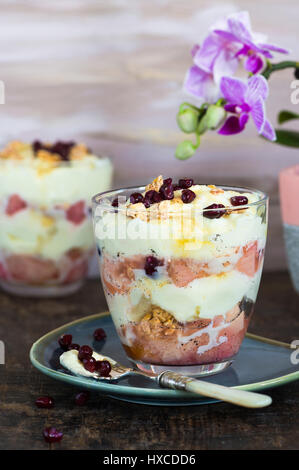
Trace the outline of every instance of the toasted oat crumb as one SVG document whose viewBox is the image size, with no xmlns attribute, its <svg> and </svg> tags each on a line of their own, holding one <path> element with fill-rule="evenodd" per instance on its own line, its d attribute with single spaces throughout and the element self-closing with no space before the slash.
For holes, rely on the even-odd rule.
<svg viewBox="0 0 299 470">
<path fill-rule="evenodd" d="M 23 154 L 22 153 L 30 148 L 30 145 L 22 142 L 20 141 L 13 141 L 7 144 L 7 145 L 1 153 L 0 151 L 0 158 L 7 159 L 11 158 L 14 159 L 20 159 L 24 158 Z"/>
<path fill-rule="evenodd" d="M 73 160 L 78 160 L 82 159 L 88 155 L 89 153 L 89 151 L 86 145 L 82 143 L 80 143 L 73 146 L 70 151 L 70 159 Z"/>
<path fill-rule="evenodd" d="M 153 305 L 152 304 L 150 312 L 145 315 L 141 321 L 147 333 L 151 333 L 154 330 L 158 331 L 166 336 L 173 334 L 178 326 L 177 320 L 168 312 L 157 306 Z"/>
<path fill-rule="evenodd" d="M 146 192 L 150 190 L 154 190 L 158 192 L 159 192 L 160 189 L 163 183 L 163 179 L 162 175 L 160 175 L 156 178 L 150 183 L 146 186 L 145 190 Z"/>
</svg>

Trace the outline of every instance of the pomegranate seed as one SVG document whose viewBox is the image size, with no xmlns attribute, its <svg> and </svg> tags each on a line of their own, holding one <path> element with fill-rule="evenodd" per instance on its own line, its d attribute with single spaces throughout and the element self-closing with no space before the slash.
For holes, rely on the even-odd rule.
<svg viewBox="0 0 299 470">
<path fill-rule="evenodd" d="M 105 360 L 101 361 L 96 361 L 96 371 L 103 377 L 108 377 L 111 371 L 111 365 L 109 361 Z"/>
<path fill-rule="evenodd" d="M 72 343 L 72 335 L 68 334 L 63 334 L 58 340 L 58 342 L 61 348 L 66 351 L 71 343 Z"/>
<path fill-rule="evenodd" d="M 83 365 L 85 369 L 92 373 L 95 372 L 96 366 L 96 362 L 95 358 L 91 357 L 89 358 L 87 358 L 83 359 Z"/>
<path fill-rule="evenodd" d="M 106 334 L 104 330 L 105 329 L 99 328 L 95 330 L 93 334 L 95 340 L 98 341 L 104 340 L 106 338 Z"/>
<path fill-rule="evenodd" d="M 54 406 L 54 402 L 53 398 L 52 398 L 48 396 L 43 396 L 36 399 L 35 403 L 38 408 L 51 408 Z"/>
<path fill-rule="evenodd" d="M 204 209 L 203 216 L 210 219 L 219 218 L 223 216 L 226 212 L 227 211 L 223 210 L 225 206 L 221 204 L 216 204 L 214 203 Z M 211 209 L 212 210 L 207 210 L 207 209 Z"/>
<path fill-rule="evenodd" d="M 246 196 L 242 196 L 242 195 L 240 196 L 235 196 L 230 199 L 230 201 L 233 206 L 237 206 L 244 205 L 248 204 L 248 198 Z"/>
<path fill-rule="evenodd" d="M 75 404 L 79 406 L 83 406 L 88 400 L 90 395 L 89 392 L 79 392 L 75 397 Z"/>
<path fill-rule="evenodd" d="M 194 180 L 191 178 L 182 178 L 184 179 L 180 179 L 178 183 L 182 190 L 183 189 L 187 189 L 194 185 Z"/>
<path fill-rule="evenodd" d="M 162 196 L 164 200 L 170 200 L 174 198 L 173 188 L 172 184 L 166 185 L 168 184 L 163 184 L 160 189 L 159 191 Z"/>
<path fill-rule="evenodd" d="M 167 178 L 163 180 L 163 184 L 170 185 L 172 184 L 172 178 Z"/>
<path fill-rule="evenodd" d="M 184 189 L 182 192 L 181 198 L 183 202 L 183 203 L 188 204 L 186 203 L 191 203 L 196 197 L 196 195 L 192 190 L 188 189 Z"/>
<path fill-rule="evenodd" d="M 93 351 L 91 347 L 87 345 L 84 345 L 80 347 L 78 354 L 78 359 L 82 361 L 84 360 L 82 359 L 88 359 L 92 357 Z"/>
<path fill-rule="evenodd" d="M 163 261 L 153 256 L 147 256 L 146 259 L 144 269 L 146 273 L 146 274 L 151 276 L 153 273 L 157 271 L 156 267 L 158 266 L 162 266 L 164 264 Z"/>
<path fill-rule="evenodd" d="M 43 436 L 46 442 L 50 443 L 59 442 L 60 442 L 63 436 L 63 433 L 59 431 L 54 427 L 48 427 L 43 430 Z"/>
<path fill-rule="evenodd" d="M 130 195 L 130 202 L 133 204 L 139 203 L 144 201 L 143 195 L 140 193 L 137 192 Z"/>
<path fill-rule="evenodd" d="M 80 347 L 80 345 L 75 343 L 71 343 L 68 347 L 68 350 L 75 350 L 79 351 Z"/>
<path fill-rule="evenodd" d="M 144 200 L 146 200 L 150 202 L 150 204 L 157 203 L 161 202 L 162 200 L 162 195 L 158 192 L 154 190 L 150 190 L 145 193 Z"/>
</svg>

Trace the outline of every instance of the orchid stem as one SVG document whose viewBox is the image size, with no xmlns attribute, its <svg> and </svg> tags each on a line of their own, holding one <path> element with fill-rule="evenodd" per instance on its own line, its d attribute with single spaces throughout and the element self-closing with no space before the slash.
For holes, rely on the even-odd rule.
<svg viewBox="0 0 299 470">
<path fill-rule="evenodd" d="M 278 70 L 280 70 L 290 68 L 295 68 L 295 69 L 299 68 L 299 62 L 293 61 L 283 61 L 275 64 L 273 64 L 269 62 L 268 63 L 266 68 L 262 74 L 266 79 L 268 79 L 272 73 Z"/>
</svg>

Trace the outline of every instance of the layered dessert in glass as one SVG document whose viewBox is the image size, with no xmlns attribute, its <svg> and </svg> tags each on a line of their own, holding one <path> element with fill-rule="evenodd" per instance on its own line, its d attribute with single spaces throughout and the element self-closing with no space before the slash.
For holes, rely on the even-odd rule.
<svg viewBox="0 0 299 470">
<path fill-rule="evenodd" d="M 86 275 L 89 257 L 94 253 L 94 241 L 91 220 L 91 197 L 100 186 L 104 192 L 111 186 L 112 166 L 109 159 L 96 156 L 83 144 L 72 142 L 58 142 L 51 144 L 36 141 L 31 144 L 22 142 L 10 142 L 0 153 L 0 286 L 9 292 L 22 295 L 45 296 L 54 296 L 72 293 L 80 287 Z"/>
<path fill-rule="evenodd" d="M 171 369 L 194 375 L 214 373 L 226 368 L 238 352 L 249 324 L 257 294 L 262 270 L 267 230 L 267 196 L 261 192 L 244 188 L 222 187 L 195 184 L 191 178 L 182 178 L 175 184 L 171 179 L 160 176 L 147 186 L 97 194 L 93 199 L 94 230 L 99 253 L 100 274 L 110 312 L 119 336 L 127 355 L 138 367 L 159 371 Z"/>
</svg>

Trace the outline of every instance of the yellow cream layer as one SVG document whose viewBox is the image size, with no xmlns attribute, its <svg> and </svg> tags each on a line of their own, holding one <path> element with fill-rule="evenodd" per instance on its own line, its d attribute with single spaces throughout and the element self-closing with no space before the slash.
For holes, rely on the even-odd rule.
<svg viewBox="0 0 299 470">
<path fill-rule="evenodd" d="M 39 211 L 29 208 L 18 212 L 12 216 L 7 216 L 0 212 L 1 229 L 0 232 L 0 249 L 9 254 L 26 254 L 35 255 L 56 260 L 60 258 L 65 252 L 74 247 L 84 250 L 90 250 L 94 244 L 91 222 L 87 217 L 79 226 L 72 223 L 62 216 L 58 218 L 50 217 L 44 215 Z"/>
<path fill-rule="evenodd" d="M 194 280 L 187 287 L 178 287 L 169 282 L 157 281 L 147 277 L 141 282 L 137 282 L 127 295 L 117 294 L 107 297 L 110 312 L 117 327 L 130 321 L 139 321 L 149 310 L 152 304 L 157 306 L 172 314 L 178 322 L 185 322 L 197 320 L 200 318 L 211 319 L 218 315 L 224 315 L 229 311 L 234 308 L 237 303 L 241 301 L 244 296 L 255 302 L 259 285 L 262 268 L 261 267 L 254 277 L 251 278 L 237 271 L 232 271 L 221 276 L 214 275 L 204 278 Z"/>
<path fill-rule="evenodd" d="M 73 160 L 52 165 L 50 163 L 28 157 L 20 160 L 16 159 L 0 159 L 0 201 L 12 194 L 17 194 L 29 204 L 39 207 L 43 207 L 48 208 L 56 204 L 71 204 L 81 199 L 85 200 L 90 205 L 91 198 L 97 193 L 108 190 L 111 184 L 112 174 L 112 164 L 108 158 L 100 158 L 94 155 L 87 155 L 83 159 Z"/>
<path fill-rule="evenodd" d="M 218 218 L 210 219 L 203 216 L 202 209 L 214 203 L 222 204 L 226 207 L 230 205 L 230 197 L 241 194 L 234 191 L 226 191 L 222 193 L 213 194 L 208 186 L 193 186 L 191 190 L 199 194 L 191 204 L 182 204 L 174 203 L 170 206 L 178 216 L 170 214 L 164 217 L 155 217 L 148 219 L 128 216 L 125 210 L 121 208 L 117 213 L 110 210 L 96 220 L 95 233 L 99 247 L 110 255 L 115 256 L 119 253 L 128 256 L 139 254 L 154 254 L 159 257 L 185 257 L 209 261 L 213 258 L 227 254 L 231 255 L 234 249 L 244 246 L 249 243 L 257 240 L 259 248 L 263 248 L 265 244 L 267 225 L 264 221 L 264 207 L 253 205 L 243 210 L 238 209 Z M 259 194 L 243 193 L 248 199 L 250 203 L 258 201 Z"/>
</svg>

